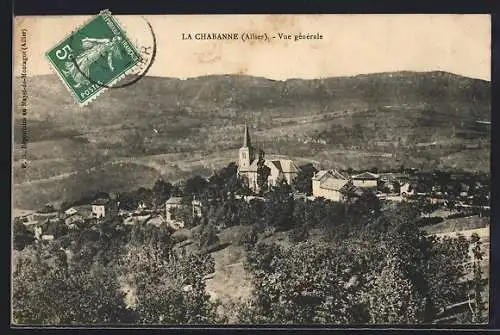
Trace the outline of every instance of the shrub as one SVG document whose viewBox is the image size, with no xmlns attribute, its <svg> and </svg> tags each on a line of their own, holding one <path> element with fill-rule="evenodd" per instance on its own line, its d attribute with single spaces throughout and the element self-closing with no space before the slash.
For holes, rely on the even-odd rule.
<svg viewBox="0 0 500 335">
<path fill-rule="evenodd" d="M 422 227 L 432 225 L 434 225 L 444 221 L 445 220 L 441 217 L 423 217 L 416 222 L 416 224 L 418 227 Z"/>
<path fill-rule="evenodd" d="M 20 222 L 16 222 L 13 226 L 13 238 L 14 248 L 17 250 L 23 250 L 25 247 L 33 242 L 35 238 L 34 233 L 28 230 L 24 224 Z"/>
<path fill-rule="evenodd" d="M 171 235 L 171 238 L 174 243 L 180 243 L 185 241 L 191 238 L 192 237 L 192 233 L 189 230 L 185 229 L 180 229 L 176 231 Z"/>
<path fill-rule="evenodd" d="M 217 231 L 216 227 L 212 224 L 208 224 L 204 226 L 203 227 L 198 236 L 198 245 L 202 248 L 206 248 L 214 245 L 218 243 L 219 242 L 219 238 L 217 235 Z"/>
<path fill-rule="evenodd" d="M 453 213 L 447 216 L 448 219 L 460 218 L 467 217 L 473 215 L 471 212 L 467 211 L 460 211 L 462 212 Z"/>
<path fill-rule="evenodd" d="M 308 229 L 306 225 L 299 225 L 301 226 L 297 226 L 290 231 L 288 235 L 289 236 L 289 240 L 294 243 L 302 242 L 308 239 L 309 237 L 309 233 Z"/>
<path fill-rule="evenodd" d="M 258 241 L 258 235 L 256 229 L 250 229 L 252 230 L 245 231 L 242 235 L 240 242 L 240 244 L 244 246 L 245 250 L 250 250 L 255 246 Z"/>
</svg>

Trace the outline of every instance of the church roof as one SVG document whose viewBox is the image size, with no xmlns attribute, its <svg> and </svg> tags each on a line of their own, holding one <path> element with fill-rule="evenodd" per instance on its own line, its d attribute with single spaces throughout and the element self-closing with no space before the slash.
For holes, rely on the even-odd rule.
<svg viewBox="0 0 500 335">
<path fill-rule="evenodd" d="M 246 122 L 245 124 L 245 129 L 244 138 L 243 147 L 251 147 L 251 144 L 249 132 Z"/>
<path fill-rule="evenodd" d="M 274 165 L 279 171 L 283 171 L 282 168 L 281 162 L 278 160 L 273 160 L 271 161 L 267 161 L 270 163 Z"/>
<path fill-rule="evenodd" d="M 291 160 L 280 160 L 281 168 L 282 166 L 282 171 L 285 173 L 298 173 L 299 171 L 299 169 L 295 163 Z"/>
<path fill-rule="evenodd" d="M 269 160 L 265 159 L 265 164 L 269 166 L 273 166 L 279 171 L 285 173 L 297 173 L 299 170 L 295 163 L 291 160 L 282 159 L 278 160 Z M 257 171 L 257 167 L 258 159 L 255 159 L 250 165 L 248 169 L 245 171 L 250 171 L 254 172 Z"/>
<path fill-rule="evenodd" d="M 361 180 L 359 179 L 366 180 L 375 180 L 379 178 L 379 175 L 369 172 L 363 172 L 363 173 L 353 176 L 352 175 L 352 179 L 356 179 Z"/>
<path fill-rule="evenodd" d="M 101 198 L 100 198 L 96 199 L 96 200 L 92 202 L 92 205 L 107 205 L 105 204 L 109 203 L 109 199 Z"/>
<path fill-rule="evenodd" d="M 257 171 L 257 167 L 258 159 L 254 159 L 250 164 L 248 168 L 245 170 L 241 170 L 239 171 L 250 172 L 255 172 Z"/>
<path fill-rule="evenodd" d="M 166 202 L 166 204 L 180 204 L 182 201 L 182 197 L 170 197 Z"/>
</svg>

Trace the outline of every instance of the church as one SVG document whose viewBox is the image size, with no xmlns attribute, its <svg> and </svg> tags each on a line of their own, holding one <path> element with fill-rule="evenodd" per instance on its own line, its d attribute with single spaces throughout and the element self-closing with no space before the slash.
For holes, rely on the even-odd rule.
<svg viewBox="0 0 500 335">
<path fill-rule="evenodd" d="M 264 158 L 265 154 L 262 150 L 252 147 L 248 128 L 245 123 L 243 145 L 239 150 L 239 154 L 238 175 L 244 178 L 248 181 L 248 185 L 251 190 L 255 192 L 259 192 L 259 187 L 257 182 L 258 168 L 257 164 L 260 159 L 264 160 L 264 165 L 270 169 L 270 174 L 268 177 L 268 186 L 274 186 L 284 179 L 290 186 L 300 170 L 292 160 L 285 159 L 269 160 Z"/>
</svg>

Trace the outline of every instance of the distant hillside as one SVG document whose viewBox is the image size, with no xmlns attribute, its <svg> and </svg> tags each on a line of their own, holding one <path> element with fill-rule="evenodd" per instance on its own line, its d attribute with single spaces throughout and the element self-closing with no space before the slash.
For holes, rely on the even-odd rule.
<svg viewBox="0 0 500 335">
<path fill-rule="evenodd" d="M 247 76 L 207 76 L 183 80 L 171 78 L 145 77 L 132 86 L 107 91 L 87 107 L 79 108 L 55 75 L 33 77 L 28 81 L 29 107 L 28 114 L 29 158 L 32 162 L 28 170 L 14 169 L 14 183 L 23 183 L 23 190 L 38 179 L 51 177 L 47 171 L 54 171 L 54 176 L 126 157 L 134 157 L 138 164 L 146 167 L 147 181 L 151 180 L 151 166 L 161 176 L 175 179 L 189 175 L 191 171 L 207 175 L 212 169 L 235 160 L 237 148 L 241 145 L 242 127 L 245 122 L 249 124 L 253 141 L 269 154 L 286 155 L 303 162 L 311 161 L 322 167 L 397 167 L 401 165 L 430 168 L 444 168 L 489 171 L 490 128 L 475 121 L 490 120 L 490 82 L 458 76 L 444 72 L 397 72 L 311 80 L 294 79 L 279 81 Z M 16 206 L 25 207 L 54 198 L 56 193 L 33 200 L 15 196 Z M 22 138 L 20 111 L 15 112 L 15 142 L 19 144 Z M 115 165 L 115 173 L 106 172 L 120 178 L 119 165 Z M 19 145 L 14 156 L 20 158 Z M 18 97 L 20 84 L 14 87 Z M 144 180 L 137 174 L 133 180 Z M 85 190 L 75 190 L 76 195 Z M 130 187 L 138 186 L 135 181 Z"/>
</svg>

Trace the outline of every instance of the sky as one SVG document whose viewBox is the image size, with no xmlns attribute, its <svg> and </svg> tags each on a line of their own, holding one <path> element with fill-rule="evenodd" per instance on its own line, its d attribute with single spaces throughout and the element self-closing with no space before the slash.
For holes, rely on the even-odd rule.
<svg viewBox="0 0 500 335">
<path fill-rule="evenodd" d="M 177 15 L 115 16 L 136 46 L 152 46 L 152 36 L 145 24 L 146 20 L 151 23 L 157 42 L 157 54 L 148 75 L 184 78 L 215 74 L 245 74 L 279 80 L 294 78 L 308 79 L 396 71 L 445 71 L 469 77 L 490 80 L 490 56 L 491 24 L 489 15 L 453 14 L 364 14 L 302 15 Z M 93 16 L 37 16 L 32 17 L 16 17 L 14 21 L 14 75 L 19 75 L 21 67 L 20 44 L 21 29 L 26 29 L 27 43 L 27 62 L 28 76 L 53 73 L 43 54 Z M 264 33 L 276 37 L 269 42 L 247 41 L 182 40 L 182 34 L 213 33 Z M 322 40 L 285 41 L 277 38 L 279 32 L 294 35 L 299 33 L 324 35 Z"/>
</svg>

